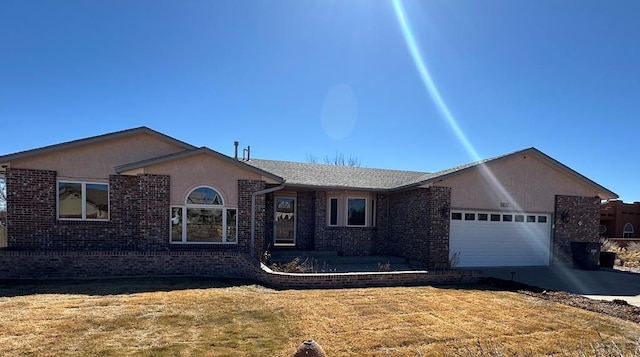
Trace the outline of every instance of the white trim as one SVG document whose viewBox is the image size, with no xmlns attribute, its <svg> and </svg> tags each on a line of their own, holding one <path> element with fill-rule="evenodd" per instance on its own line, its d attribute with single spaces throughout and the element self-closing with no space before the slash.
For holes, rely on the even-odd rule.
<svg viewBox="0 0 640 357">
<path fill-rule="evenodd" d="M 110 185 L 108 182 L 86 181 L 59 179 L 56 182 L 56 219 L 60 221 L 76 221 L 99 222 L 103 222 L 110 221 L 111 208 L 110 199 Z M 60 218 L 60 198 L 59 187 L 60 183 L 81 184 L 81 218 Z M 102 185 L 107 186 L 107 218 L 86 218 L 87 213 L 86 210 L 86 203 L 87 198 L 86 193 L 86 184 L 93 185 Z"/>
<path fill-rule="evenodd" d="M 238 216 L 239 218 L 238 209 L 236 206 L 225 206 L 226 199 L 221 191 L 209 185 L 199 185 L 189 190 L 184 198 L 184 204 L 180 205 L 170 205 L 169 234 L 169 240 L 170 244 L 210 245 L 231 244 L 238 244 Z M 222 226 L 221 238 L 221 242 L 198 242 L 188 241 L 187 230 L 187 215 L 188 209 L 196 209 L 219 210 L 221 211 Z M 193 204 L 187 203 L 188 198 L 191 193 L 200 188 L 206 188 L 214 190 L 220 197 L 222 201 L 222 205 L 210 204 Z M 181 211 L 181 216 L 182 236 L 180 240 L 173 241 L 172 220 L 172 216 L 171 214 L 174 208 L 179 208 Z M 236 213 L 235 232 L 235 241 L 228 241 L 228 227 L 227 216 L 229 210 L 234 210 Z"/>
<path fill-rule="evenodd" d="M 635 234 L 633 224 L 629 222 L 627 222 L 623 227 L 623 238 L 633 238 L 634 232 Z M 629 236 L 631 237 L 624 236 L 627 234 L 631 235 Z M 627 230 L 628 227 L 632 228 L 629 230 Z"/>
<path fill-rule="evenodd" d="M 225 206 L 225 202 L 228 202 L 224 194 L 219 190 L 212 186 L 208 185 L 198 185 L 187 191 L 183 201 L 185 205 L 195 206 L 198 204 L 191 204 L 187 202 L 188 199 L 191 194 L 194 191 L 200 188 L 205 188 L 214 190 L 220 197 L 222 201 L 222 205 L 206 204 L 200 204 L 201 206 L 214 207 L 223 207 Z"/>
<path fill-rule="evenodd" d="M 273 242 L 274 246 L 286 247 L 287 246 L 296 246 L 297 242 L 297 221 L 298 223 L 297 197 L 293 196 L 279 196 L 275 195 L 274 198 L 274 213 L 273 236 Z M 293 243 L 279 243 L 275 240 L 277 240 L 277 212 L 278 214 L 277 205 L 277 199 L 293 199 L 293 214 L 294 218 L 293 231 Z"/>
<path fill-rule="evenodd" d="M 450 213 L 450 256 L 459 252 L 460 267 L 520 265 L 541 265 L 546 266 L 550 264 L 553 252 L 552 237 L 553 227 L 552 214 L 547 212 L 515 211 L 502 211 L 479 209 L 459 209 L 451 208 Z M 528 252 L 524 250 L 514 250 L 519 245 L 531 250 L 531 254 L 526 253 L 524 258 L 518 257 L 519 252 Z M 491 221 L 491 215 L 499 215 L 500 220 Z M 487 214 L 486 220 L 478 220 L 480 214 Z M 461 214 L 460 219 L 452 219 L 453 214 Z M 504 215 L 511 215 L 511 220 L 504 221 Z M 516 221 L 516 216 L 523 215 L 523 221 Z M 527 216 L 535 216 L 535 221 L 528 221 Z M 467 219 L 466 214 L 474 214 L 473 219 Z M 507 254 L 501 252 L 506 247 Z M 494 249 L 489 252 L 487 249 Z M 493 257 L 488 257 L 487 253 Z"/>
<path fill-rule="evenodd" d="M 368 206 L 369 199 L 367 197 L 357 196 L 347 196 L 345 202 L 345 226 L 348 227 L 369 227 L 369 220 L 368 215 L 369 211 Z M 349 200 L 364 200 L 365 202 L 364 206 L 365 210 L 364 215 L 365 220 L 364 225 L 350 225 L 349 222 Z"/>
</svg>

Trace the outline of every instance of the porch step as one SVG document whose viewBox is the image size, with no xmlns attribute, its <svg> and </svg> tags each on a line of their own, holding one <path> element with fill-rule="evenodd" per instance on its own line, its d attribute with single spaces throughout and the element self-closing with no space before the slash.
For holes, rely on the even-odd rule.
<svg viewBox="0 0 640 357">
<path fill-rule="evenodd" d="M 325 258 L 338 257 L 338 251 L 327 251 L 295 250 L 286 250 L 278 250 L 268 251 L 271 255 L 272 259 L 290 259 L 291 260 L 297 257 L 304 258 Z"/>
</svg>

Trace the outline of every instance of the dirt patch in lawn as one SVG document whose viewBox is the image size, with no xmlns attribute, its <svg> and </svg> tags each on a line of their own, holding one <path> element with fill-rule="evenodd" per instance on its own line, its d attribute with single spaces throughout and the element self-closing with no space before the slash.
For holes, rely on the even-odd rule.
<svg viewBox="0 0 640 357">
<path fill-rule="evenodd" d="M 545 290 L 537 287 L 514 281 L 505 280 L 494 278 L 482 278 L 480 284 L 492 289 L 504 290 L 518 292 L 526 295 L 575 307 L 638 323 L 640 323 L 640 307 L 628 304 L 625 300 L 615 300 L 611 301 L 591 299 L 580 295 L 559 291 Z"/>
</svg>

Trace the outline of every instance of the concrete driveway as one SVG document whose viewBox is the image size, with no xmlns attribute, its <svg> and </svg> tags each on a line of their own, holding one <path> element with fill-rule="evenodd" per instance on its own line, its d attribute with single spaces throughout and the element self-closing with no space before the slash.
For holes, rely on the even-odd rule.
<svg viewBox="0 0 640 357">
<path fill-rule="evenodd" d="M 549 267 L 510 267 L 482 268 L 484 277 L 493 277 L 508 280 L 513 280 L 545 289 L 565 291 L 586 296 L 591 298 L 607 300 L 620 299 L 625 300 L 630 304 L 640 307 L 640 274 L 609 269 L 593 270 L 585 270 L 575 269 L 570 266 L 556 265 Z"/>
</svg>

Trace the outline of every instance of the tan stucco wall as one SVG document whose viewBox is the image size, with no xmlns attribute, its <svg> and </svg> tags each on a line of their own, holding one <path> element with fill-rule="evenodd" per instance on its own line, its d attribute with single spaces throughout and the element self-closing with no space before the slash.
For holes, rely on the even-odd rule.
<svg viewBox="0 0 640 357">
<path fill-rule="evenodd" d="M 227 161 L 219 159 L 204 153 L 199 155 L 195 155 L 187 158 L 149 166 L 144 168 L 144 173 L 149 174 L 155 174 L 170 175 L 171 184 L 170 182 L 171 193 L 170 200 L 172 205 L 183 205 L 188 194 L 195 188 L 201 186 L 208 186 L 214 188 L 222 195 L 226 206 L 237 206 L 238 198 L 238 180 L 262 180 L 261 175 L 242 168 L 235 164 Z"/>
<path fill-rule="evenodd" d="M 72 178 L 84 180 L 91 179 L 103 181 L 107 179 L 110 174 L 115 174 L 114 167 L 147 159 L 183 151 L 181 147 L 145 133 L 80 146 L 74 148 L 61 150 L 28 158 L 15 160 L 10 163 L 11 167 L 32 169 L 49 170 L 57 171 L 58 178 Z"/>
<path fill-rule="evenodd" d="M 565 171 L 532 154 L 516 156 L 488 164 L 488 170 L 474 169 L 446 179 L 434 185 L 441 186 L 447 186 L 452 188 L 451 208 L 461 208 L 484 209 L 502 211 L 522 210 L 532 212 L 554 212 L 555 195 L 562 195 L 596 197 L 599 192 L 596 188 L 570 175 Z M 493 180 L 486 172 L 490 172 L 496 180 Z"/>
</svg>

